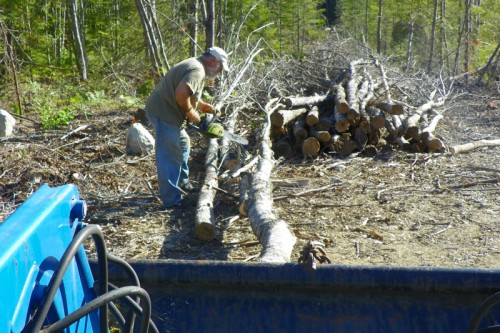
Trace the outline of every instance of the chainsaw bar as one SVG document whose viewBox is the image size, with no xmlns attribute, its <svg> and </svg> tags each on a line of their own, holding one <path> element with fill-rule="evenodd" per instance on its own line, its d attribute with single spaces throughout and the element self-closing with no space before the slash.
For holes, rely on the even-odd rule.
<svg viewBox="0 0 500 333">
<path fill-rule="evenodd" d="M 249 141 L 245 138 L 230 132 L 226 131 L 225 130 L 223 136 L 227 139 L 231 141 L 233 141 L 239 143 L 243 145 L 248 145 Z"/>
</svg>

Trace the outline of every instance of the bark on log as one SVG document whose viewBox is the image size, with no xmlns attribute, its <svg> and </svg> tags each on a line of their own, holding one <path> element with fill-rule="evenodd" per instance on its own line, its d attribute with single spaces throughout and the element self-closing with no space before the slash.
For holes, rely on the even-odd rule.
<svg viewBox="0 0 500 333">
<path fill-rule="evenodd" d="M 214 239 L 216 235 L 215 228 L 215 219 L 213 211 L 213 203 L 216 190 L 214 189 L 218 187 L 217 175 L 218 171 L 217 164 L 218 166 L 218 149 L 219 147 L 217 139 L 209 139 L 205 162 L 205 179 L 200 190 L 197 206 L 197 210 L 194 233 L 197 238 L 204 241 L 208 241 Z"/>
<path fill-rule="evenodd" d="M 215 197 L 216 188 L 218 187 L 217 172 L 218 158 L 217 160 L 218 143 L 217 139 L 210 139 L 208 145 L 207 153 L 205 161 L 205 181 L 200 190 L 197 206 L 197 212 L 195 222 L 195 235 L 202 240 L 209 240 L 215 237 L 215 218 L 213 208 L 213 201 Z M 229 88 L 220 98 L 215 107 L 219 109 L 221 108 L 225 99 L 230 96 L 231 92 L 237 85 L 248 67 L 252 63 L 252 59 L 263 49 L 258 50 L 254 49 L 248 58 L 243 68 L 238 74 L 236 78 L 231 84 Z"/>
<path fill-rule="evenodd" d="M 413 138 L 419 140 L 420 138 L 420 129 L 418 125 L 419 121 L 423 114 L 423 113 L 428 111 L 435 107 L 440 106 L 444 104 L 445 100 L 444 98 L 436 102 L 432 100 L 436 91 L 433 91 L 430 96 L 428 101 L 422 105 L 417 108 L 413 114 L 406 119 L 406 131 L 405 135 L 409 138 Z"/>
<path fill-rule="evenodd" d="M 316 96 L 294 97 L 288 97 L 283 99 L 283 104 L 288 108 L 311 106 L 317 105 L 323 102 L 327 99 L 327 95 L 314 95 Z"/>
<path fill-rule="evenodd" d="M 249 181 L 248 198 L 245 205 L 253 232 L 256 235 L 263 247 L 259 260 L 265 262 L 285 263 L 290 261 L 292 252 L 296 239 L 287 223 L 283 220 L 277 219 L 272 212 L 271 173 L 274 167 L 272 151 L 270 147 L 269 129 L 270 119 L 268 110 L 267 114 L 267 123 L 266 127 L 263 131 L 262 141 L 260 145 L 260 158 L 256 172 L 249 175 Z"/>
<path fill-rule="evenodd" d="M 273 112 L 270 117 L 272 125 L 278 127 L 282 127 L 291 121 L 308 111 L 306 108 L 300 108 L 298 109 L 292 109 L 278 110 Z"/>
<path fill-rule="evenodd" d="M 367 110 L 367 113 L 370 118 L 370 123 L 372 127 L 372 128 L 379 129 L 384 127 L 385 125 L 385 116 L 381 110 L 374 107 L 367 107 L 366 112 Z"/>
<path fill-rule="evenodd" d="M 424 139 L 426 138 L 435 131 L 436 128 L 438 123 L 443 117 L 443 115 L 439 114 L 432 119 L 428 126 L 423 129 L 422 128 L 421 138 Z"/>
<path fill-rule="evenodd" d="M 335 126 L 335 130 L 339 133 L 341 133 L 346 132 L 350 125 L 345 114 L 341 114 L 338 109 L 336 105 L 334 108 Z"/>
<path fill-rule="evenodd" d="M 327 131 L 317 131 L 319 130 L 310 129 L 310 136 L 315 138 L 321 143 L 328 143 L 331 139 L 331 134 Z"/>
<path fill-rule="evenodd" d="M 386 128 L 391 135 L 396 141 L 400 147 L 404 150 L 408 150 L 410 147 L 410 145 L 408 141 L 402 136 L 398 135 L 393 123 L 391 121 L 387 120 L 386 121 Z"/>
<path fill-rule="evenodd" d="M 384 102 L 379 102 L 376 104 L 377 108 L 378 108 L 387 113 L 391 115 L 400 115 L 404 114 L 404 109 L 403 105 Z"/>
<path fill-rule="evenodd" d="M 349 109 L 349 104 L 347 103 L 346 96 L 344 88 L 340 85 L 334 85 L 331 90 L 334 95 L 334 102 L 335 106 L 340 114 L 347 114 L 347 113 Z"/>
<path fill-rule="evenodd" d="M 500 139 L 486 140 L 487 139 L 483 140 L 480 140 L 464 144 L 453 146 L 451 149 L 452 153 L 456 154 L 461 153 L 467 152 L 478 148 L 485 147 L 491 147 L 500 146 Z"/>
<path fill-rule="evenodd" d="M 319 121 L 319 109 L 317 106 L 313 106 L 308 112 L 306 118 L 306 123 L 308 126 L 312 126 L 318 123 Z"/>
<path fill-rule="evenodd" d="M 295 122 L 293 126 L 293 134 L 296 141 L 300 143 L 304 141 L 308 136 L 308 132 L 306 128 L 305 127 L 305 120 L 302 118 L 298 118 Z"/>
</svg>

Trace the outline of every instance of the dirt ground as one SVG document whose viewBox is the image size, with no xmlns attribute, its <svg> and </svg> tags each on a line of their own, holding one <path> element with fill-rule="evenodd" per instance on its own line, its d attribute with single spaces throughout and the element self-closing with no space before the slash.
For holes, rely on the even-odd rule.
<svg viewBox="0 0 500 333">
<path fill-rule="evenodd" d="M 343 159 L 334 153 L 325 153 L 311 161 L 300 157 L 277 161 L 272 176 L 274 181 L 273 206 L 275 214 L 288 223 L 297 239 L 292 255 L 292 262 L 297 262 L 303 248 L 309 240 L 323 241 L 329 259 L 335 264 L 417 266 L 476 267 L 500 268 L 500 147 L 481 148 L 462 154 L 453 154 L 448 151 L 452 146 L 477 140 L 500 138 L 500 95 L 497 88 L 466 88 L 440 110 L 445 116 L 436 130 L 448 149 L 442 153 L 408 153 L 393 145 L 383 147 L 375 157 L 365 157 L 357 152 Z M 233 197 L 218 191 L 215 202 L 218 235 L 213 241 L 203 242 L 196 239 L 193 233 L 197 193 L 188 196 L 182 207 L 164 210 L 152 193 L 157 190 L 154 156 L 128 156 L 125 152 L 125 138 L 130 110 L 108 110 L 75 120 L 68 128 L 43 133 L 33 122 L 21 121 L 13 138 L 0 139 L 0 224 L 43 183 L 54 186 L 70 183 L 77 184 L 82 199 L 90 206 L 85 222 L 101 225 L 109 251 L 125 259 L 155 258 L 239 261 L 256 261 L 262 248 L 252 231 L 248 219 L 238 214 L 238 201 Z M 191 178 L 196 185 L 203 180 L 203 165 L 206 143 L 199 134 L 192 132 L 193 148 L 191 159 Z M 238 195 L 237 179 L 220 183 L 220 187 Z M 283 180 L 307 180 L 296 185 L 283 184 Z M 88 126 L 71 134 L 78 126 Z M 251 137 L 252 133 L 246 130 L 246 136 Z"/>
</svg>

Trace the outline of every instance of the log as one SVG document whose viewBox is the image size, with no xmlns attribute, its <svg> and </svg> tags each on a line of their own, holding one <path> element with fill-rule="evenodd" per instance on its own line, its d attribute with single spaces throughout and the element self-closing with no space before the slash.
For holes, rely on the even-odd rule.
<svg viewBox="0 0 500 333">
<path fill-rule="evenodd" d="M 314 129 L 310 129 L 309 134 L 310 132 L 310 136 L 315 138 L 321 143 L 328 143 L 331 139 L 331 134 L 327 131 L 319 131 Z"/>
<path fill-rule="evenodd" d="M 399 115 L 391 115 L 391 119 L 395 129 L 395 132 L 390 134 L 397 136 L 401 136 L 404 135 L 405 131 L 405 127 L 401 118 Z"/>
<path fill-rule="evenodd" d="M 422 130 L 421 137 L 423 139 L 425 139 L 432 134 L 435 130 L 439 121 L 443 118 L 443 115 L 439 114 L 433 118 L 427 127 L 426 127 Z"/>
<path fill-rule="evenodd" d="M 313 126 L 311 127 L 315 130 L 320 131 L 328 131 L 331 129 L 335 122 L 335 118 L 333 112 L 328 114 L 324 112 L 320 114 L 319 122 Z"/>
<path fill-rule="evenodd" d="M 202 186 L 200 189 L 197 206 L 197 210 L 194 233 L 197 238 L 203 241 L 208 241 L 214 239 L 216 235 L 215 220 L 213 209 L 213 203 L 216 191 L 215 188 L 218 187 L 217 175 L 218 171 L 217 167 L 218 163 L 218 149 L 219 147 L 217 139 L 213 138 L 208 140 L 208 146 L 204 165 L 205 167 L 205 178 Z"/>
<path fill-rule="evenodd" d="M 294 149 L 292 144 L 290 141 L 289 137 L 285 137 L 278 140 L 278 141 L 273 144 L 273 150 L 276 156 L 279 157 L 290 158 L 294 153 Z"/>
<path fill-rule="evenodd" d="M 284 220 L 276 218 L 272 211 L 272 193 L 270 176 L 274 166 L 273 159 L 273 154 L 269 144 L 270 140 L 269 136 L 270 118 L 269 105 L 272 101 L 265 107 L 267 118 L 267 124 L 263 131 L 262 139 L 259 148 L 260 158 L 258 163 L 256 172 L 248 174 L 249 181 L 248 196 L 245 205 L 253 232 L 257 237 L 262 245 L 263 249 L 258 260 L 263 262 L 284 263 L 290 262 L 292 252 L 296 239 L 292 231 L 288 225 Z"/>
<path fill-rule="evenodd" d="M 351 135 L 348 133 L 342 133 L 341 135 L 334 138 L 333 147 L 336 152 L 342 155 L 350 155 L 356 148 L 356 143 L 351 139 Z"/>
<path fill-rule="evenodd" d="M 334 124 L 335 129 L 338 133 L 342 133 L 348 130 L 348 129 L 350 125 L 348 120 L 345 114 L 341 114 L 338 109 L 335 105 L 334 110 L 335 126 Z"/>
<path fill-rule="evenodd" d="M 306 118 L 306 123 L 308 126 L 312 126 L 318 123 L 319 121 L 319 109 L 317 106 L 313 106 L 308 112 Z"/>
<path fill-rule="evenodd" d="M 217 176 L 217 169 L 218 161 L 217 159 L 218 143 L 217 139 L 210 139 L 208 144 L 207 153 L 205 161 L 205 181 L 200 189 L 198 202 L 197 205 L 197 214 L 195 220 L 195 236 L 203 240 L 209 240 L 215 238 L 215 220 L 213 206 L 213 201 L 218 183 Z M 231 85 L 219 99 L 218 103 L 214 106 L 219 110 L 223 105 L 224 100 L 230 96 L 232 91 L 238 84 L 249 65 L 252 63 L 252 59 L 263 49 L 258 50 L 254 49 L 248 58 L 243 68 L 238 74 L 235 80 L 232 81 Z"/>
<path fill-rule="evenodd" d="M 407 138 L 413 138 L 419 140 L 420 138 L 420 129 L 418 125 L 419 121 L 423 114 L 423 113 L 428 111 L 435 107 L 443 105 L 445 101 L 444 97 L 437 102 L 433 100 L 434 95 L 436 91 L 433 91 L 430 95 L 429 100 L 425 103 L 418 107 L 413 114 L 406 119 L 406 132 L 405 134 Z"/>
<path fill-rule="evenodd" d="M 288 123 L 301 115 L 306 113 L 309 110 L 305 108 L 300 108 L 298 109 L 291 109 L 277 110 L 272 113 L 270 117 L 272 125 L 278 127 L 282 127 Z"/>
<path fill-rule="evenodd" d="M 381 110 L 377 108 L 370 106 L 366 108 L 367 113 L 370 118 L 370 125 L 375 129 L 379 129 L 384 127 L 385 125 L 385 120 L 386 122 L 385 116 Z"/>
<path fill-rule="evenodd" d="M 293 108 L 309 106 L 314 106 L 319 104 L 323 102 L 327 99 L 327 95 L 314 95 L 316 96 L 294 97 L 288 97 L 283 99 L 282 101 L 284 105 L 288 108 Z"/>
<path fill-rule="evenodd" d="M 349 109 L 349 104 L 347 103 L 346 96 L 344 88 L 340 85 L 334 85 L 331 90 L 334 95 L 334 102 L 335 106 L 340 114 L 347 114 L 347 113 Z"/>
<path fill-rule="evenodd" d="M 404 109 L 403 105 L 399 104 L 390 103 L 384 102 L 378 102 L 377 104 L 376 102 L 376 107 L 387 113 L 391 115 L 400 115 L 404 114 Z"/>
<path fill-rule="evenodd" d="M 355 130 L 354 135 L 354 139 L 356 146 L 359 150 L 362 150 L 367 143 L 368 141 L 368 136 L 366 132 L 365 133 L 361 127 L 357 127 Z"/>
<path fill-rule="evenodd" d="M 496 139 L 488 140 L 485 139 L 483 140 L 474 141 L 469 143 L 453 146 L 450 151 L 454 154 L 462 153 L 471 151 L 472 150 L 483 147 L 493 147 L 500 146 L 500 139 Z"/>
<path fill-rule="evenodd" d="M 320 148 L 320 144 L 318 140 L 314 137 L 309 137 L 303 142 L 301 147 L 303 155 L 306 157 L 310 158 L 314 158 L 318 155 Z"/>
<path fill-rule="evenodd" d="M 422 138 L 422 142 L 428 152 L 441 152 L 445 150 L 445 146 L 443 142 L 438 138 L 433 135 L 432 133 L 428 132 L 427 136 L 424 138 Z"/>
<path fill-rule="evenodd" d="M 393 123 L 387 119 L 386 122 L 385 126 L 388 131 L 394 139 L 403 150 L 409 150 L 410 146 L 409 142 L 402 136 L 398 135 Z"/>
<path fill-rule="evenodd" d="M 303 142 L 308 136 L 308 132 L 306 128 L 305 127 L 305 120 L 302 118 L 298 118 L 295 122 L 293 126 L 293 134 L 296 141 L 297 142 Z"/>
<path fill-rule="evenodd" d="M 348 111 L 347 115 L 347 119 L 351 127 L 352 126 L 358 126 L 361 118 L 360 113 L 357 109 L 351 108 Z"/>
</svg>

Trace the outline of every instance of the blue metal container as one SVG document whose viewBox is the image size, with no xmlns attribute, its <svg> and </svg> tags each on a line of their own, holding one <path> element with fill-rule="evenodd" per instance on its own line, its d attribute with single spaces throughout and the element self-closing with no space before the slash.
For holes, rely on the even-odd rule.
<svg viewBox="0 0 500 333">
<path fill-rule="evenodd" d="M 0 332 L 21 332 L 36 309 L 41 303 L 50 280 L 60 263 L 61 258 L 74 236 L 82 227 L 81 220 L 85 214 L 85 202 L 80 200 L 76 186 L 68 185 L 54 188 L 44 185 L 0 225 Z M 94 280 L 83 247 L 79 247 L 76 258 L 72 259 L 55 296 L 53 304 L 45 320 L 45 324 L 53 323 L 79 308 L 96 296 L 93 290 Z M 69 327 L 65 332 L 93 332 L 98 330 L 97 314 L 94 312 Z"/>
<path fill-rule="evenodd" d="M 283 265 L 208 261 L 144 260 L 131 263 L 141 280 L 141 286 L 147 290 L 151 297 L 153 306 L 153 319 L 161 332 L 284 332 L 453 332 L 467 332 L 470 321 L 481 302 L 494 293 L 500 291 L 500 269 L 457 269 L 453 268 L 320 265 L 315 271 L 298 264 L 287 264 Z M 119 283 L 127 277 L 117 271 L 110 270 L 110 279 Z M 499 320 L 500 316 L 498 311 L 492 315 Z"/>
</svg>

